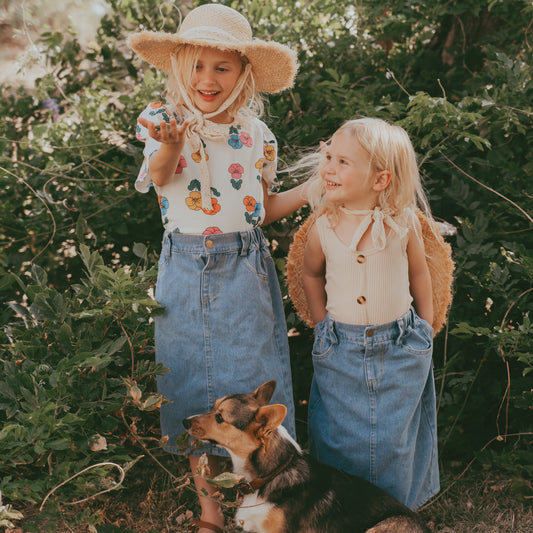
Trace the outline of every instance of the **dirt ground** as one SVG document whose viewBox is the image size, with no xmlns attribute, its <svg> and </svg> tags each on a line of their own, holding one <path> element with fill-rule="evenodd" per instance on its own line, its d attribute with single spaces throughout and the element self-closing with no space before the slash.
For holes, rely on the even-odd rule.
<svg viewBox="0 0 533 533">
<path fill-rule="evenodd" d="M 128 474 L 122 488 L 79 505 L 71 506 L 59 502 L 68 500 L 68 492 L 50 499 L 40 513 L 37 505 L 21 509 L 25 517 L 11 533 L 47 532 L 48 533 L 172 533 L 194 531 L 190 526 L 198 511 L 195 494 L 188 482 L 183 462 L 168 462 L 165 467 L 176 474 L 174 481 L 149 457 L 144 457 Z M 531 498 L 524 494 L 523 486 L 515 480 L 489 472 L 475 465 L 461 477 L 451 471 L 462 470 L 459 466 L 442 471 L 443 486 L 440 494 L 420 510 L 420 514 L 434 533 L 533 533 L 533 511 Z M 243 532 L 233 521 L 235 494 L 230 490 L 223 490 L 221 495 L 222 501 L 227 501 L 225 533 Z"/>
</svg>

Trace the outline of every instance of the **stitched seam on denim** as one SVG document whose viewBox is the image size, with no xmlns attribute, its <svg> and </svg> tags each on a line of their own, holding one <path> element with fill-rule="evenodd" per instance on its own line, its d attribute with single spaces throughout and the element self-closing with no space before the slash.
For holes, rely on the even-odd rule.
<svg viewBox="0 0 533 533">
<path fill-rule="evenodd" d="M 426 495 L 421 498 L 414 504 L 410 507 L 411 509 L 415 510 L 425 504 L 428 500 L 440 492 L 440 484 L 435 490 L 429 491 Z"/>
<path fill-rule="evenodd" d="M 368 354 L 370 346 L 366 346 L 365 351 L 364 358 L 365 376 L 367 384 L 367 388 L 369 399 L 369 424 L 370 428 L 369 443 L 369 459 L 370 465 L 369 477 L 371 482 L 376 483 L 377 479 L 376 450 L 377 448 L 377 429 L 376 406 L 377 401 L 376 396 L 376 392 L 374 386 L 374 380 L 370 376 L 369 364 L 373 364 L 369 359 Z"/>
<path fill-rule="evenodd" d="M 196 249 L 188 249 L 188 250 L 173 246 L 171 248 L 171 253 L 177 255 L 181 254 L 190 255 L 204 255 L 208 256 L 213 255 L 213 256 L 220 255 L 240 255 L 240 248 L 220 249 L 220 248 L 215 250 L 211 249 L 204 249 L 200 248 Z"/>
<path fill-rule="evenodd" d="M 423 395 L 421 403 L 422 416 L 426 423 L 430 431 L 429 432 L 431 436 L 431 454 L 429 462 L 429 479 L 426 483 L 425 486 L 430 488 L 425 490 L 415 503 L 414 503 L 412 508 L 415 509 L 421 506 L 430 498 L 436 494 L 439 490 L 432 487 L 436 484 L 439 485 L 438 474 L 438 466 L 437 469 L 436 476 L 433 467 L 436 460 L 437 448 L 436 427 L 432 422 L 432 418 L 428 410 Z M 432 371 L 430 372 L 431 380 L 433 377 Z M 428 474 L 426 474 L 426 480 Z"/>
<path fill-rule="evenodd" d="M 368 382 L 374 390 L 376 385 L 383 379 L 385 372 L 385 360 L 386 346 L 391 340 L 380 340 L 376 342 L 372 340 L 367 342 L 365 348 L 365 362 L 366 360 L 366 354 L 368 350 L 372 355 L 372 363 L 377 365 L 377 372 L 373 373 L 372 377 L 368 378 Z"/>
<path fill-rule="evenodd" d="M 210 254 L 206 254 L 204 258 L 206 262 L 202 271 L 202 280 L 205 281 L 205 295 L 202 291 L 202 307 L 204 303 L 207 305 L 217 299 L 221 291 L 221 286 L 219 273 L 220 271 L 220 267 L 217 263 L 217 257 L 215 257 Z"/>
<path fill-rule="evenodd" d="M 430 355 L 433 349 L 433 342 L 429 343 L 429 347 L 423 350 L 416 350 L 409 347 L 408 345 L 404 344 L 401 345 L 401 348 L 410 354 L 414 356 L 420 356 L 418 357 Z"/>
<path fill-rule="evenodd" d="M 211 343 L 209 325 L 209 308 L 210 304 L 209 297 L 209 276 L 207 270 L 208 261 L 201 272 L 201 283 L 200 290 L 203 328 L 204 348 L 204 355 L 208 403 L 208 407 L 214 404 L 215 399 L 215 394 L 213 388 L 213 383 L 211 354 Z"/>
<path fill-rule="evenodd" d="M 377 426 L 376 413 L 376 395 L 375 391 L 369 389 L 369 405 L 370 411 L 369 415 L 370 429 L 369 456 L 370 462 L 370 481 L 376 484 L 377 482 L 377 465 L 376 461 L 377 441 Z"/>
<path fill-rule="evenodd" d="M 257 270 L 248 260 L 247 256 L 246 255 L 243 259 L 244 263 L 252 273 L 260 278 L 264 281 L 267 281 L 269 278 L 268 274 L 263 274 L 257 271 Z"/>
</svg>

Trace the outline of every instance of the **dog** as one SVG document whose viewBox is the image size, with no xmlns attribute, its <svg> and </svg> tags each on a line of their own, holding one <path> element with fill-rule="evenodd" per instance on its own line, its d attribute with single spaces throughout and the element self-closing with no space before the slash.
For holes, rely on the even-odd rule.
<svg viewBox="0 0 533 533">
<path fill-rule="evenodd" d="M 209 412 L 186 418 L 183 423 L 189 435 L 195 438 L 212 442 L 227 449 L 233 461 L 233 472 L 243 479 L 235 487 L 244 496 L 235 517 L 236 523 L 241 525 L 246 532 L 255 533 L 431 533 L 428 528 L 415 513 L 380 488 L 360 477 L 351 475 L 319 462 L 301 449 L 281 424 L 287 414 L 286 406 L 279 404 L 268 405 L 276 386 L 276 381 L 268 381 L 249 394 L 234 394 L 219 398 Z"/>
</svg>

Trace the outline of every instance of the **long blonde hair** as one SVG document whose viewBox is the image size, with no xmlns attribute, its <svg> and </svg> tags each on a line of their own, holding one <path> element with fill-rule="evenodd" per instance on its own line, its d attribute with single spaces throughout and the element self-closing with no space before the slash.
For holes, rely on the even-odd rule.
<svg viewBox="0 0 533 533">
<path fill-rule="evenodd" d="M 423 189 L 417 163 L 415 151 L 407 132 L 402 128 L 380 119 L 366 117 L 347 121 L 334 133 L 327 144 L 338 134 L 348 134 L 370 155 L 371 170 L 368 179 L 372 177 L 373 173 L 388 170 L 391 174 L 391 181 L 388 187 L 379 193 L 376 206 L 392 216 L 400 216 L 407 209 L 421 209 L 426 215 L 430 216 L 429 204 Z M 314 212 L 320 213 L 325 210 L 331 213 L 335 213 L 337 206 L 329 204 L 325 194 L 325 185 L 320 175 L 320 171 L 325 161 L 324 150 L 319 150 L 313 154 L 303 157 L 295 167 L 305 168 L 315 167 L 310 173 L 310 182 L 308 192 L 309 203 Z"/>
<path fill-rule="evenodd" d="M 178 52 L 174 54 L 172 63 L 173 67 L 168 79 L 166 96 L 169 107 L 182 116 L 187 116 L 189 111 L 194 113 L 195 109 L 188 109 L 192 101 L 192 87 L 191 82 L 194 71 L 203 47 L 186 44 L 180 47 Z M 240 57 L 243 67 L 241 76 L 246 76 L 241 89 L 227 110 L 234 119 L 238 113 L 247 117 L 258 117 L 262 115 L 264 110 L 263 97 L 255 88 L 253 73 L 245 68 L 248 62 L 246 57 L 236 51 L 231 51 Z M 240 83 L 240 77 L 236 85 Z"/>
</svg>

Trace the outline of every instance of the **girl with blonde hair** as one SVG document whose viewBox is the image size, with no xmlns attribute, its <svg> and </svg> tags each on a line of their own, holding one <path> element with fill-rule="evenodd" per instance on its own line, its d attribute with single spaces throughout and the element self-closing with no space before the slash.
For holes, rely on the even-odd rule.
<svg viewBox="0 0 533 533">
<path fill-rule="evenodd" d="M 413 509 L 419 507 L 439 490 L 435 395 L 432 364 L 433 330 L 432 282 L 426 258 L 421 225 L 416 212 L 421 208 L 431 217 L 421 183 L 413 147 L 405 130 L 379 119 L 364 118 L 345 122 L 326 144 L 322 144 L 308 193 L 316 217 L 309 227 L 303 258 L 303 285 L 307 303 L 315 328 L 312 354 L 314 371 L 309 403 L 309 449 L 319 460 L 352 474 L 357 474 L 376 484 Z"/>
<path fill-rule="evenodd" d="M 155 320 L 156 360 L 169 370 L 157 380 L 159 391 L 170 401 L 161 407 L 161 428 L 167 452 L 180 453 L 175 440 L 184 431 L 183 418 L 211 409 L 216 399 L 229 394 L 248 391 L 273 378 L 278 382 L 273 400 L 286 405 L 289 411 L 284 424 L 294 438 L 294 410 L 287 331 L 281 294 L 275 267 L 260 226 L 281 218 L 304 204 L 300 187 L 279 193 L 276 174 L 277 142 L 269 128 L 258 118 L 262 110 L 262 93 L 276 93 L 292 86 L 297 69 L 296 55 L 288 47 L 274 42 L 254 39 L 247 19 L 223 4 L 204 4 L 186 15 L 176 34 L 143 32 L 130 36 L 130 46 L 148 62 L 168 74 L 167 104 L 150 103 L 138 119 L 137 138 L 145 143 L 145 159 L 134 187 L 142 193 L 155 188 L 165 230 L 159 264 L 156 297 L 165 309 Z M 224 517 L 216 499 L 211 498 L 216 489 L 200 476 L 194 476 L 203 514 L 196 524 L 200 532 L 223 532 Z M 211 476 L 218 474 L 227 451 L 206 441 L 188 450 L 193 474 L 197 474 L 200 455 L 207 454 Z"/>
</svg>

